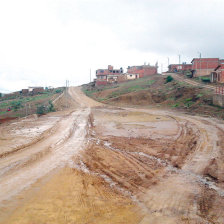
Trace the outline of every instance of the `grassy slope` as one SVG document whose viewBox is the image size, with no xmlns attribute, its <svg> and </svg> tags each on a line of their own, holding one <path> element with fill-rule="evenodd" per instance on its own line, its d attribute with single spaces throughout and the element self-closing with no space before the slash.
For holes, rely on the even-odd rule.
<svg viewBox="0 0 224 224">
<path fill-rule="evenodd" d="M 1 99 L 0 97 L 0 118 L 11 117 L 21 117 L 26 115 L 26 113 L 31 114 L 36 113 L 37 106 L 41 105 L 45 105 L 47 106 L 50 100 L 52 100 L 58 96 L 62 90 L 56 92 L 55 90 L 53 91 L 47 91 L 41 94 L 36 95 L 32 96 L 21 96 L 23 95 L 18 96 L 13 99 Z M 11 108 L 11 111 L 7 111 L 8 108 Z M 28 109 L 25 108 L 26 104 Z"/>
<path fill-rule="evenodd" d="M 145 78 L 131 81 L 115 85 L 103 87 L 92 87 L 88 85 L 83 85 L 83 91 L 89 96 L 101 102 L 110 104 L 130 106 L 135 105 L 143 107 L 149 107 L 154 106 L 163 108 L 167 108 L 180 110 L 189 112 L 193 114 L 197 114 L 213 116 L 218 117 L 224 119 L 224 112 L 223 108 L 217 107 L 212 105 L 212 101 L 213 91 L 193 86 L 189 84 L 175 80 L 169 83 L 165 83 L 165 77 L 160 75 L 156 75 L 149 77 Z"/>
<path fill-rule="evenodd" d="M 121 95 L 133 92 L 145 90 L 149 89 L 151 85 L 155 82 L 155 80 L 147 78 L 141 78 L 143 79 L 134 80 L 127 82 L 117 84 L 110 86 L 101 87 L 97 88 L 96 87 L 92 88 L 87 85 L 85 85 L 83 86 L 83 90 L 87 96 L 88 96 L 102 102 L 111 99 L 121 96 Z"/>
</svg>

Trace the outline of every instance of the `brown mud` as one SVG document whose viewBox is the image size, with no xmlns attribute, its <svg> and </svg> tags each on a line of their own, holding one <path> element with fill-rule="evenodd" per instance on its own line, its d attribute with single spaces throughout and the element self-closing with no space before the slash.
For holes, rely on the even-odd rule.
<svg viewBox="0 0 224 224">
<path fill-rule="evenodd" d="M 203 224 L 210 223 L 224 223 L 224 164 L 223 149 L 224 123 L 220 120 L 183 114 L 171 111 L 152 109 L 122 108 L 100 104 L 87 97 L 78 88 L 71 88 L 69 92 L 70 96 L 74 101 L 72 106 L 68 109 L 38 118 L 32 117 L 13 122 L 7 126 L 0 126 L 2 135 L 0 143 L 2 156 L 0 160 L 0 223 L 21 224 L 60 223 L 100 223 L 104 224 L 125 223 L 154 223 L 181 223 Z"/>
</svg>

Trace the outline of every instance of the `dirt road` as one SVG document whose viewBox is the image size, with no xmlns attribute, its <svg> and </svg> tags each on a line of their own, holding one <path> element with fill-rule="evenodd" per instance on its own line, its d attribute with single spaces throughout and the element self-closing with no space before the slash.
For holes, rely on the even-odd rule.
<svg viewBox="0 0 224 224">
<path fill-rule="evenodd" d="M 172 78 L 178 79 L 176 80 L 182 81 L 189 84 L 193 86 L 195 86 L 207 89 L 214 90 L 215 92 L 216 88 L 216 87 L 212 85 L 206 84 L 208 85 L 200 83 L 190 79 L 186 78 L 185 78 L 182 76 L 178 74 L 174 73 L 167 73 L 167 75 L 170 75 L 174 77 Z"/>
<path fill-rule="evenodd" d="M 223 154 L 224 140 L 224 121 L 209 118 L 193 116 L 167 111 L 155 109 L 140 109 L 113 107 L 100 104 L 85 96 L 79 88 L 69 88 L 69 94 L 75 105 L 67 110 L 50 114 L 39 118 L 35 117 L 26 118 L 0 127 L 0 223 L 24 223 L 29 224 L 52 223 L 105 223 L 142 223 L 224 223 L 224 158 Z"/>
</svg>

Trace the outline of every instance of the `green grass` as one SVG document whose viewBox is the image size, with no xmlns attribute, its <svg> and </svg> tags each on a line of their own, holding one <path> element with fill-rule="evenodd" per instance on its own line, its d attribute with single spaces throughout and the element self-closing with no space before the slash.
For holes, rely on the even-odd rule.
<svg viewBox="0 0 224 224">
<path fill-rule="evenodd" d="M 13 112 L 18 111 L 25 107 L 25 104 L 28 103 L 34 103 L 35 105 L 35 101 L 44 100 L 50 99 L 56 93 L 55 91 L 53 92 L 45 92 L 42 94 L 31 96 L 21 96 L 21 95 L 16 98 L 12 100 L 5 99 L 4 101 L 0 102 L 0 108 L 1 110 L 0 115 L 7 113 L 7 109 L 10 107 Z M 36 103 L 36 105 L 39 105 L 39 103 Z"/>
<path fill-rule="evenodd" d="M 110 89 L 114 89 L 115 90 L 104 98 L 95 98 L 99 101 L 104 101 L 113 98 L 115 98 L 121 95 L 133 92 L 149 89 L 151 85 L 156 81 L 154 80 L 149 79 L 149 77 L 145 77 L 145 78 L 138 79 L 136 80 L 132 80 L 125 82 L 113 85 L 110 85 L 101 87 L 88 89 L 88 87 L 83 87 L 82 89 L 85 94 L 90 97 L 93 97 L 94 99 L 94 93 L 98 93 L 97 92 L 106 90 Z"/>
<path fill-rule="evenodd" d="M 172 105 L 173 108 L 179 107 L 179 103 L 175 103 L 177 104 Z"/>
<path fill-rule="evenodd" d="M 200 93 L 196 96 L 199 98 L 203 96 L 203 95 L 204 94 Z"/>
<path fill-rule="evenodd" d="M 0 115 L 2 115 L 8 112 L 4 111 L 0 111 Z"/>
<path fill-rule="evenodd" d="M 119 96 L 125 94 L 138 91 L 144 90 L 148 89 L 150 85 L 154 83 L 154 80 L 147 80 L 151 82 L 144 82 L 140 83 L 142 84 L 141 86 L 139 82 L 137 85 L 132 85 L 137 83 L 134 83 L 123 85 L 123 88 L 113 91 L 112 93 L 107 96 L 107 98 L 114 98 Z"/>
</svg>

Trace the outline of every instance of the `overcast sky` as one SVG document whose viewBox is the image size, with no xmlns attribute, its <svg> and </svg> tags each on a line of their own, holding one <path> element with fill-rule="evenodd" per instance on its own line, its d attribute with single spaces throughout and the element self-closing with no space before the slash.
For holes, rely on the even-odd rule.
<svg viewBox="0 0 224 224">
<path fill-rule="evenodd" d="M 65 80 L 69 78 L 71 85 L 78 85 L 89 81 L 90 67 L 92 71 L 92 77 L 94 77 L 96 68 L 106 68 L 108 64 L 112 64 L 116 68 L 125 68 L 129 65 L 140 65 L 146 63 L 154 64 L 158 61 L 161 70 L 161 63 L 165 72 L 169 58 L 171 63 L 178 63 L 178 57 L 180 53 L 182 62 L 190 62 L 193 57 L 198 57 L 200 51 L 203 57 L 224 57 L 224 46 L 223 42 L 224 32 L 224 0 L 0 0 L 0 92 L 19 90 L 30 85 L 59 86 L 65 85 Z"/>
</svg>

